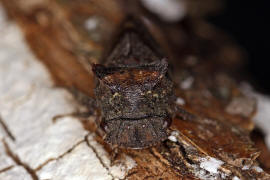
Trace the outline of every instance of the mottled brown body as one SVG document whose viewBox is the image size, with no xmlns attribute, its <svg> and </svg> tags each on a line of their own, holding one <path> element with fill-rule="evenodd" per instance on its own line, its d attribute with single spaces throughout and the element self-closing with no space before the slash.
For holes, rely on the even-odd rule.
<svg viewBox="0 0 270 180">
<path fill-rule="evenodd" d="M 102 119 L 101 126 L 106 134 L 105 141 L 112 145 L 117 145 L 118 147 L 131 148 L 145 148 L 161 142 L 167 138 L 167 129 L 171 124 L 170 106 L 173 94 L 172 89 L 173 84 L 168 75 L 168 65 L 167 60 L 154 51 L 150 44 L 153 42 L 147 42 L 146 33 L 138 31 L 131 27 L 129 21 L 129 27 L 122 32 L 119 39 L 114 46 L 105 61 L 104 65 L 97 64 L 93 65 L 93 71 L 98 80 L 95 90 L 95 93 L 98 105 L 102 113 Z"/>
</svg>

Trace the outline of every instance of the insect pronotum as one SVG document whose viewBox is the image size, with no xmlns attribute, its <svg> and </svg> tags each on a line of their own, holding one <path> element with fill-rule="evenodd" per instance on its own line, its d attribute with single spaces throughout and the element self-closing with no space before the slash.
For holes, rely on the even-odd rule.
<svg viewBox="0 0 270 180">
<path fill-rule="evenodd" d="M 171 123 L 170 106 L 173 93 L 173 84 L 168 75 L 168 63 L 166 59 L 156 51 L 150 36 L 143 25 L 134 20 L 127 20 L 122 26 L 122 30 L 118 37 L 119 37 L 104 60 L 104 64 L 93 64 L 92 69 L 97 78 L 97 82 L 95 90 L 96 99 L 99 107 L 102 113 L 102 120 L 100 125 L 106 134 L 105 141 L 110 144 L 120 147 L 137 149 L 150 147 L 163 141 L 167 138 L 167 130 Z"/>
</svg>

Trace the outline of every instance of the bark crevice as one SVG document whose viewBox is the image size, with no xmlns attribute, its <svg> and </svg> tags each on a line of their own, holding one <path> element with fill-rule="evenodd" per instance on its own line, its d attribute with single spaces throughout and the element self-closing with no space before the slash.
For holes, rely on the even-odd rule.
<svg viewBox="0 0 270 180">
<path fill-rule="evenodd" d="M 1 116 L 0 114 L 0 127 L 1 125 L 3 129 L 7 135 L 12 141 L 16 141 L 16 139 L 14 135 L 12 133 L 8 127 L 5 123 L 2 117 Z"/>
<path fill-rule="evenodd" d="M 33 169 L 28 165 L 20 160 L 20 158 L 13 152 L 12 151 L 8 144 L 4 141 L 6 140 L 2 140 L 5 150 L 6 154 L 19 166 L 23 167 L 28 173 L 32 178 L 34 180 L 39 180 L 39 179 L 34 169 Z"/>
<path fill-rule="evenodd" d="M 111 173 L 108 166 L 104 163 L 102 159 L 99 155 L 95 147 L 90 144 L 90 142 L 89 142 L 87 137 L 90 135 L 88 134 L 85 138 L 86 143 L 89 148 L 94 152 L 100 163 L 107 171 L 108 175 L 112 177 L 114 180 L 115 178 Z"/>
<path fill-rule="evenodd" d="M 38 171 L 44 167 L 46 165 L 52 161 L 56 161 L 62 158 L 66 155 L 70 153 L 77 147 L 84 142 L 86 141 L 82 140 L 78 142 L 65 152 L 56 158 L 51 158 L 42 163 L 34 169 L 34 171 Z"/>
</svg>

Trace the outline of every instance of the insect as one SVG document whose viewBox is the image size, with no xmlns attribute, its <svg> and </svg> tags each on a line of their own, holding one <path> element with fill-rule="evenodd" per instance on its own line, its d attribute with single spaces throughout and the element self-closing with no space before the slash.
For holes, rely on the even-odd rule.
<svg viewBox="0 0 270 180">
<path fill-rule="evenodd" d="M 119 147 L 137 149 L 146 148 L 157 144 L 167 139 L 168 128 L 171 123 L 170 105 L 173 94 L 173 84 L 168 74 L 168 63 L 166 59 L 156 51 L 150 36 L 141 24 L 136 21 L 129 20 L 124 23 L 122 32 L 120 34 L 118 39 L 104 60 L 104 64 L 93 64 L 92 68 L 97 80 L 95 91 L 96 100 L 102 114 L 102 119 L 100 125 L 105 133 L 105 141 L 110 144 Z"/>
</svg>

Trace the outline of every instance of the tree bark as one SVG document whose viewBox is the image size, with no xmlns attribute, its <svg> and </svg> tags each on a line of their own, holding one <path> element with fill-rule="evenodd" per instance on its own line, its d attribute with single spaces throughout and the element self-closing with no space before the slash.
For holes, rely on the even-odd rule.
<svg viewBox="0 0 270 180">
<path fill-rule="evenodd" d="M 171 134 L 168 139 L 159 145 L 147 149 L 139 150 L 119 149 L 116 160 L 112 161 L 112 149 L 103 141 L 95 122 L 99 115 L 98 110 L 92 105 L 87 106 L 89 97 L 93 98 L 93 78 L 90 68 L 90 63 L 99 62 L 104 52 L 104 46 L 109 42 L 110 38 L 117 27 L 126 16 L 122 1 L 107 1 L 103 0 L 91 1 L 59 1 L 41 0 L 37 1 L 7 0 L 0 0 L 12 22 L 0 21 L 6 28 L 0 29 L 3 38 L 0 42 L 0 99 L 0 179 L 49 179 L 234 179 L 270 179 L 270 175 L 259 166 L 258 158 L 261 152 L 250 139 L 250 132 L 255 128 L 252 119 L 256 112 L 256 101 L 252 98 L 247 96 L 239 89 L 235 80 L 228 75 L 240 70 L 242 53 L 234 43 L 225 35 L 201 19 L 189 17 L 177 24 L 170 25 L 151 18 L 146 9 L 138 5 L 137 11 L 153 20 L 149 27 L 150 31 L 168 55 L 176 70 L 174 75 L 176 102 L 178 109 L 170 130 Z M 71 116 L 79 112 L 90 112 L 88 117 Z"/>
</svg>

